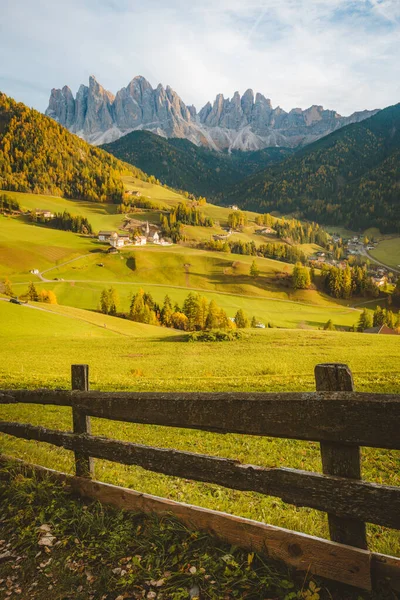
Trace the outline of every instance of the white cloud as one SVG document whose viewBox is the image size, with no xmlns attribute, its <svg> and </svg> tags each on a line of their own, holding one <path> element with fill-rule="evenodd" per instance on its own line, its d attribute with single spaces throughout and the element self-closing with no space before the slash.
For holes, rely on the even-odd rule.
<svg viewBox="0 0 400 600">
<path fill-rule="evenodd" d="M 154 86 L 160 82 L 171 85 L 187 104 L 194 103 L 198 109 L 220 91 L 230 97 L 236 89 L 243 93 L 249 87 L 261 92 L 286 109 L 321 104 L 345 114 L 365 108 L 382 107 L 400 101 L 399 62 L 400 2 L 396 0 L 246 0 L 175 0 L 168 2 L 161 0 L 68 0 L 3 0 L 0 18 L 0 53 L 3 58 L 0 79 L 0 89 L 41 110 L 45 110 L 50 89 L 68 84 L 74 92 L 93 73 L 102 84 L 114 93 L 136 75 L 145 75 Z"/>
</svg>

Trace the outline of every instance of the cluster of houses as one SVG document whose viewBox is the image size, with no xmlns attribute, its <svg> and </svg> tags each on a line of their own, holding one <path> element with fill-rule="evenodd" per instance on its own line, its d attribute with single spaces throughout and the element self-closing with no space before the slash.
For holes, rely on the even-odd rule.
<svg viewBox="0 0 400 600">
<path fill-rule="evenodd" d="M 162 238 L 154 226 L 150 227 L 148 222 L 141 228 L 144 230 L 142 235 L 137 234 L 132 237 L 128 234 L 121 234 L 114 231 L 100 231 L 98 234 L 98 240 L 104 243 L 108 243 L 112 248 L 117 249 L 130 245 L 139 246 L 143 246 L 149 243 L 164 246 L 172 245 L 170 242 Z"/>
<path fill-rule="evenodd" d="M 49 220 L 54 218 L 55 216 L 56 215 L 49 210 L 35 208 L 35 214 L 37 218 L 49 219 Z"/>
</svg>

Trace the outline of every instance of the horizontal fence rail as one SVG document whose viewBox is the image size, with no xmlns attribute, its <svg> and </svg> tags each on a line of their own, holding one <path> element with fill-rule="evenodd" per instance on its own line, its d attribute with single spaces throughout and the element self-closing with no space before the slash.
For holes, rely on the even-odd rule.
<svg viewBox="0 0 400 600">
<path fill-rule="evenodd" d="M 288 468 L 268 468 L 240 463 L 234 460 L 169 449 L 158 448 L 101 437 L 56 431 L 26 424 L 0 422 L 0 431 L 16 437 L 49 443 L 66 449 L 88 454 L 93 457 L 135 466 L 167 475 L 216 484 L 233 489 L 256 492 L 279 497 L 286 502 L 298 506 L 305 506 L 334 514 L 338 516 L 355 518 L 392 528 L 400 529 L 400 488 L 382 485 Z"/>
<path fill-rule="evenodd" d="M 22 403 L 67 406 L 79 409 L 89 416 L 128 422 L 203 430 L 220 433 L 234 433 L 314 441 L 325 441 L 391 449 L 400 449 L 399 423 L 400 419 L 400 395 L 346 392 L 282 393 L 196 393 L 106 392 L 94 391 L 90 392 L 43 390 L 0 390 L 0 404 Z"/>
<path fill-rule="evenodd" d="M 367 522 L 400 530 L 400 488 L 361 481 L 360 446 L 400 449 L 400 395 L 356 393 L 350 370 L 343 364 L 318 365 L 315 369 L 317 392 L 309 393 L 110 393 L 89 390 L 89 373 L 87 365 L 72 365 L 72 391 L 46 390 L 0 390 L 0 405 L 21 403 L 66 406 L 72 407 L 73 432 L 63 432 L 29 424 L 0 421 L 0 432 L 20 438 L 45 442 L 74 451 L 77 476 L 83 481 L 95 478 L 93 457 L 140 467 L 170 476 L 211 483 L 238 490 L 255 492 L 278 497 L 290 504 L 309 507 L 328 513 L 330 535 L 332 542 L 354 547 L 365 553 L 367 549 L 365 526 Z M 229 433 L 296 439 L 320 442 L 323 474 L 287 468 L 269 468 L 241 463 L 235 460 L 163 448 L 158 448 L 91 435 L 90 416 L 128 422 Z M 334 564 L 338 559 L 336 546 L 333 553 L 327 549 L 323 567 L 316 558 L 311 571 L 369 589 L 371 571 L 362 586 L 359 576 L 352 578 L 347 571 L 340 575 Z M 400 584 L 400 560 L 389 557 L 378 558 L 367 551 L 371 564 L 385 567 L 390 576 Z M 283 557 L 291 564 L 297 564 L 289 549 Z M 156 506 L 168 502 L 159 499 L 149 504 Z M 357 555 L 364 566 L 364 554 Z M 210 520 L 217 518 L 208 511 Z"/>
</svg>

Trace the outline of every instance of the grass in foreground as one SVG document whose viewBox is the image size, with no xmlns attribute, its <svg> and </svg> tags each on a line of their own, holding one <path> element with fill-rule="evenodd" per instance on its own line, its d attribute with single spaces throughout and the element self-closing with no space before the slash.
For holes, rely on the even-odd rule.
<svg viewBox="0 0 400 600">
<path fill-rule="evenodd" d="M 130 323 L 129 335 L 124 335 L 111 324 L 117 319 L 108 316 L 106 329 L 94 321 L 89 324 L 79 318 L 86 312 L 70 308 L 67 318 L 61 314 L 63 307 L 57 307 L 58 315 L 0 302 L 0 388 L 69 388 L 71 363 L 89 363 L 92 389 L 152 391 L 296 391 L 316 389 L 313 374 L 314 366 L 321 362 L 346 362 L 353 371 L 357 391 L 400 392 L 400 379 L 398 374 L 399 338 L 351 333 L 273 329 L 249 332 L 249 338 L 233 342 L 191 344 L 172 334 L 162 339 L 158 333 L 166 330 Z M 308 508 L 294 508 L 279 499 L 248 492 L 237 492 L 209 484 L 191 482 L 105 461 L 96 461 L 96 478 L 145 492 L 231 513 L 318 536 L 328 537 L 326 515 Z M 319 444 L 251 436 L 225 435 L 163 427 L 128 424 L 92 418 L 92 433 L 118 439 L 236 459 L 244 463 L 269 467 L 284 466 L 321 472 Z M 33 463 L 73 473 L 73 453 L 49 445 L 0 436 L 0 450 Z M 0 407 L 0 419 L 25 422 L 63 430 L 71 430 L 71 409 L 26 405 L 4 406 Z M 400 486 L 400 452 L 362 448 L 362 473 L 365 480 Z M 368 530 L 370 549 L 387 554 L 400 555 L 400 532 L 369 525 Z"/>
<path fill-rule="evenodd" d="M 288 600 L 361 600 L 371 598 L 378 600 L 393 599 L 391 593 L 382 589 L 374 596 L 328 582 L 315 581 L 303 573 L 296 573 L 283 564 L 223 543 L 206 534 L 189 530 L 177 520 L 169 517 L 161 518 L 119 511 L 102 505 L 97 502 L 84 503 L 70 494 L 66 488 L 57 486 L 47 479 L 39 479 L 21 470 L 3 466 L 0 471 L 0 520 L 1 532 L 0 551 L 4 559 L 0 562 L 0 596 L 25 600 L 64 599 L 85 600 L 146 599 L 183 600 L 191 599 L 227 600 L 236 599 L 258 600 L 265 598 Z"/>
</svg>

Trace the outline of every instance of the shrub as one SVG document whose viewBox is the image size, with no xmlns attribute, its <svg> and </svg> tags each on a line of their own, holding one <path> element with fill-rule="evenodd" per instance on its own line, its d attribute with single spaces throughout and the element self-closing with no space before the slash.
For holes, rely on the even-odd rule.
<svg viewBox="0 0 400 600">
<path fill-rule="evenodd" d="M 207 331 L 200 331 L 192 333 L 187 336 L 187 341 L 192 342 L 209 342 L 232 341 L 242 339 L 248 336 L 244 332 L 235 330 L 226 331 L 222 330 L 211 330 Z"/>
</svg>

